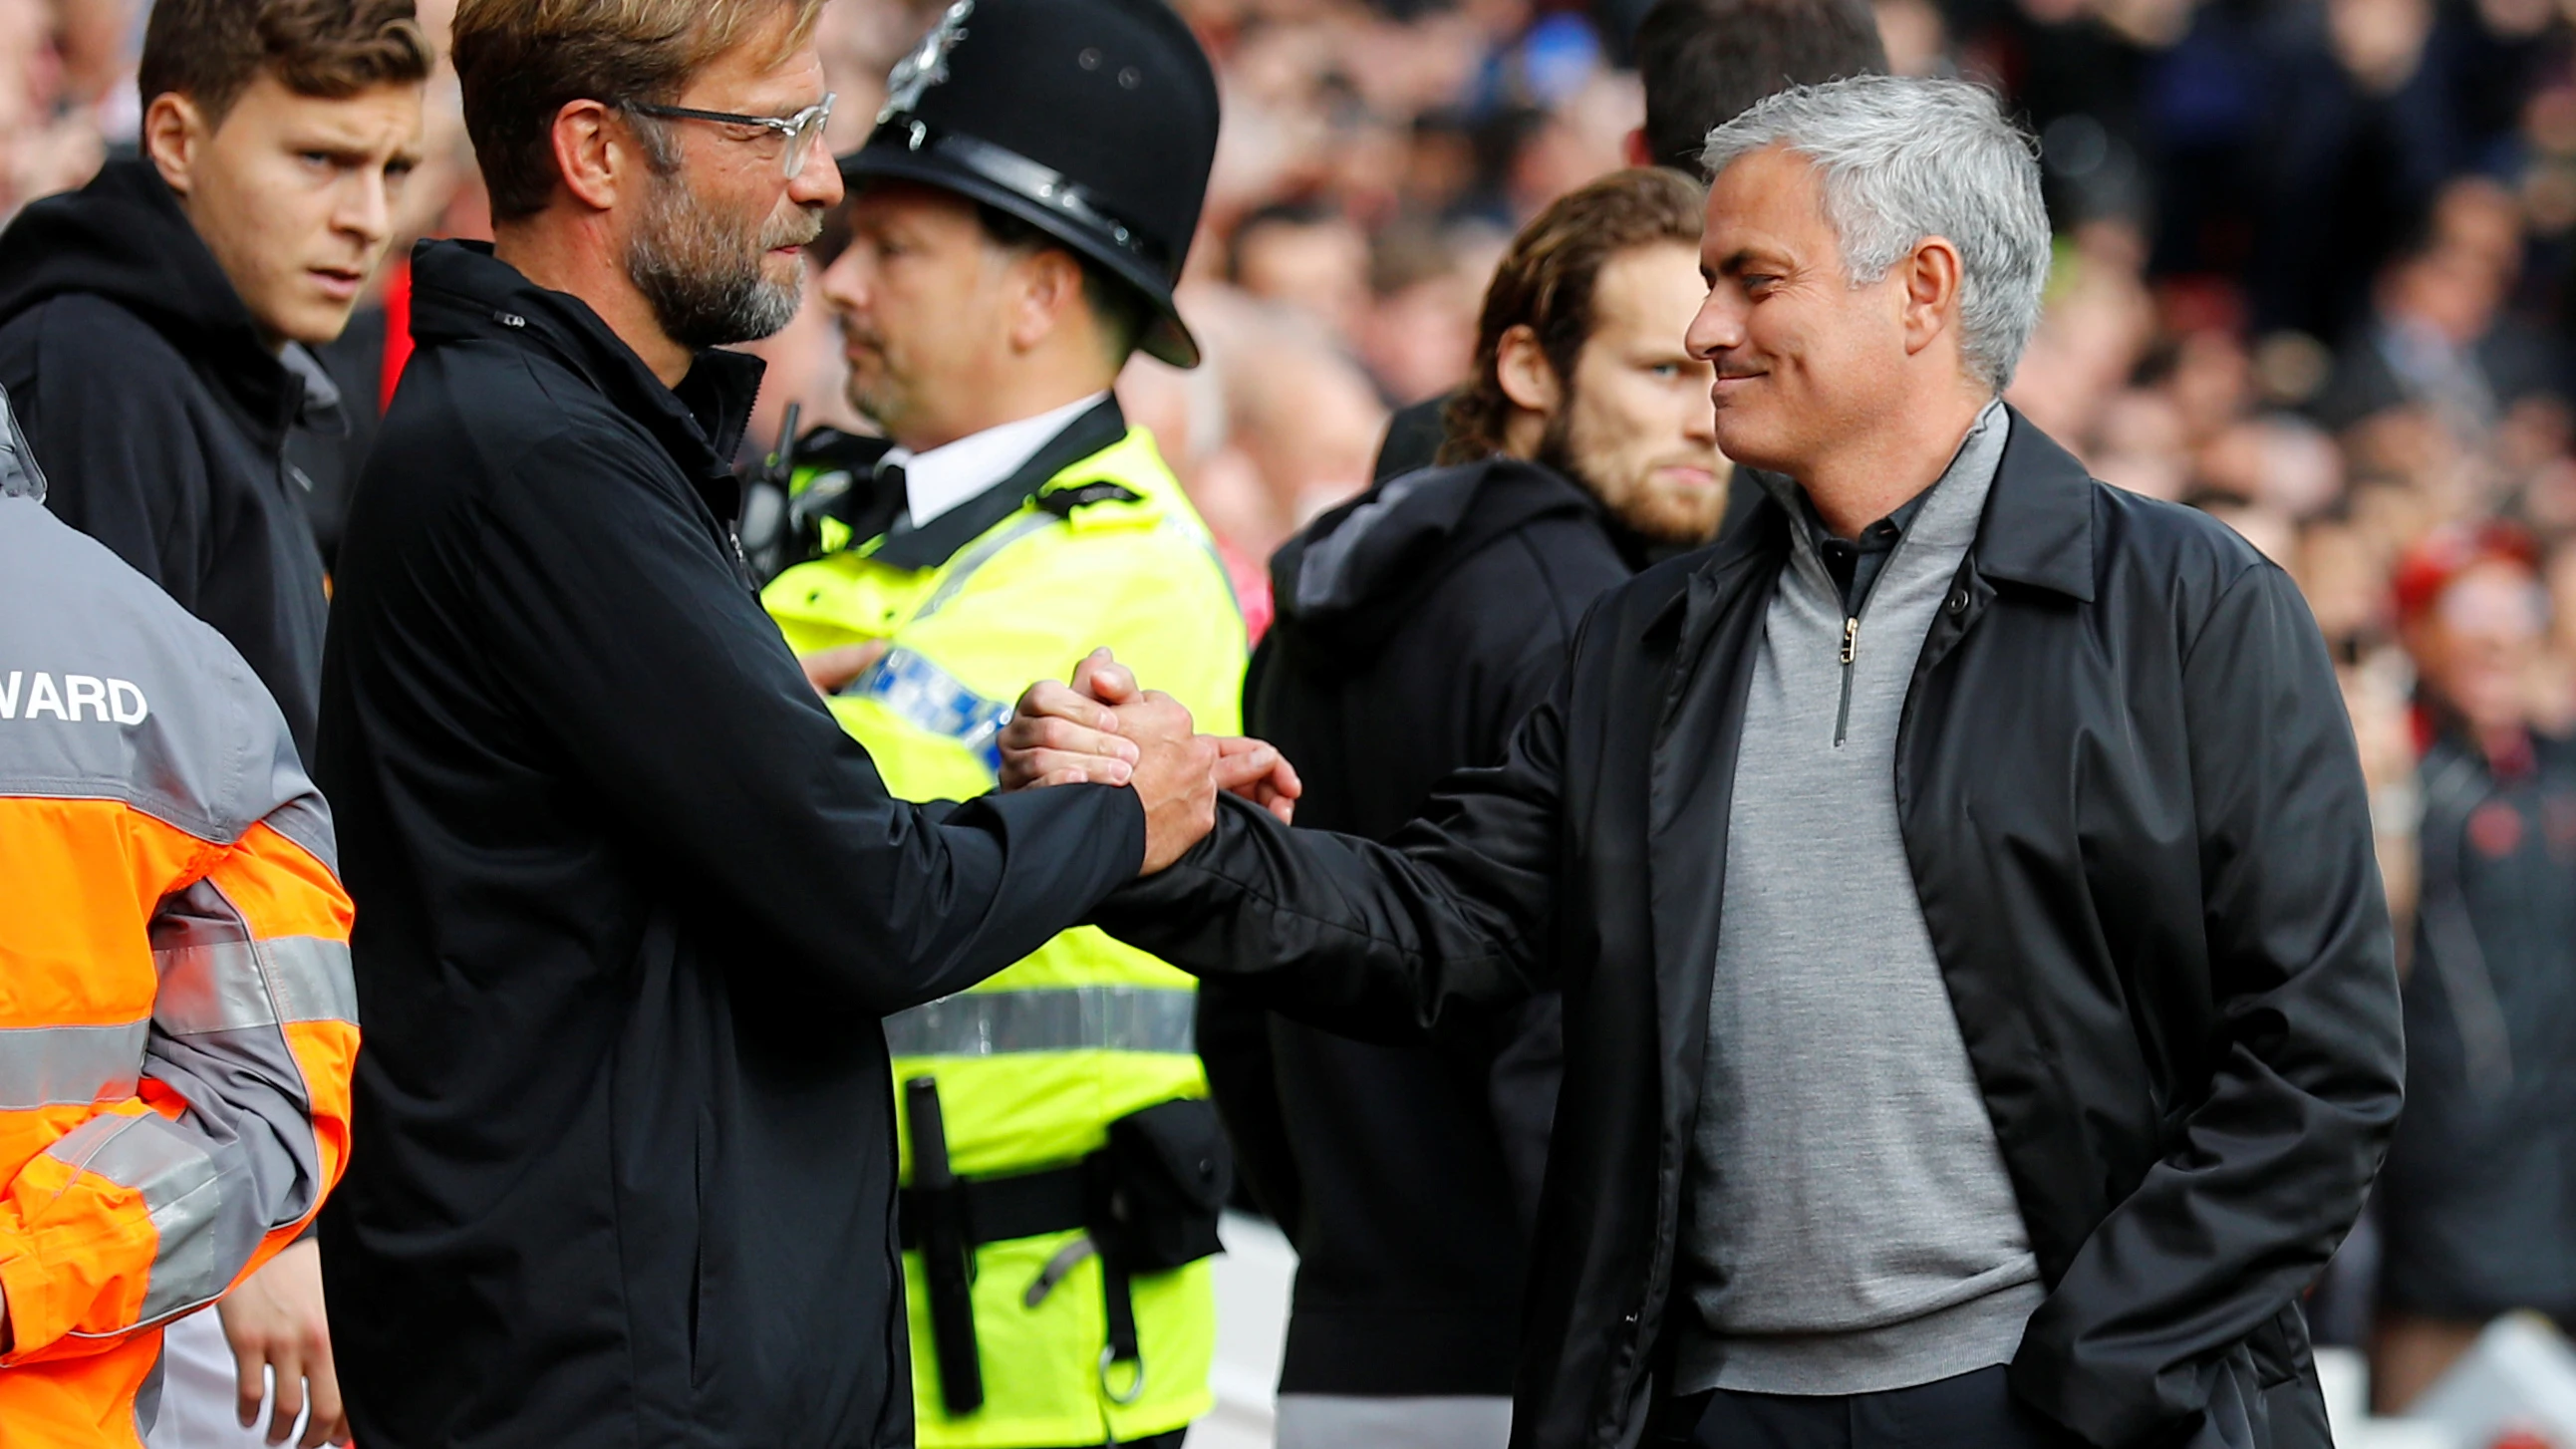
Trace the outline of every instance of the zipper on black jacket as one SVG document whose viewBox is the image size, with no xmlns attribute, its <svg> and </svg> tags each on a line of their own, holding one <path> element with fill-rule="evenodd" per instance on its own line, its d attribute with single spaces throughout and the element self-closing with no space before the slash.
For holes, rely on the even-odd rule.
<svg viewBox="0 0 2576 1449">
<path fill-rule="evenodd" d="M 1860 621 L 1857 613 L 1847 616 L 1838 655 L 1841 669 L 1840 701 L 1833 745 L 1838 749 L 1845 744 L 1852 698 L 1854 670 Z"/>
</svg>

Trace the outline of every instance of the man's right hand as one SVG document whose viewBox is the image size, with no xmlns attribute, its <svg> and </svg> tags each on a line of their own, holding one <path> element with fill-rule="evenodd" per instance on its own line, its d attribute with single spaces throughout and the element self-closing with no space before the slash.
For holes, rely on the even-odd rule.
<svg viewBox="0 0 2576 1449">
<path fill-rule="evenodd" d="M 1133 678 L 1102 649 L 1078 665 L 1071 686 L 1044 681 L 1026 692 L 1001 737 L 1003 789 L 1085 782 L 1133 786 L 1146 809 L 1148 840 L 1141 875 L 1151 875 L 1167 867 L 1212 830 L 1221 747 L 1216 739 L 1197 735 L 1188 710 L 1166 694 L 1136 689 Z"/>
</svg>

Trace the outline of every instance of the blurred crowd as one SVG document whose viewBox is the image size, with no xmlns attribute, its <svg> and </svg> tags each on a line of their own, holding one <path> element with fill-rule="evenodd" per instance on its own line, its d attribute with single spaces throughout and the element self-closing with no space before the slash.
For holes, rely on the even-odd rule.
<svg viewBox="0 0 2576 1449">
<path fill-rule="evenodd" d="M 2008 398 L 2110 483 L 2216 513 L 2296 576 L 2334 652 L 2370 779 L 2402 949 L 2417 941 L 2424 753 L 2449 722 L 2466 721 L 2490 776 L 2513 779 L 2508 738 L 2576 731 L 2576 390 L 2565 340 L 2576 317 L 2576 0 L 1876 0 L 1893 69 L 1985 79 L 2000 87 L 2039 139 L 2058 245 L 2046 317 Z M 1644 104 L 1628 45 L 1644 0 L 1176 0 L 1218 62 L 1225 123 L 1201 235 L 1180 298 L 1212 364 L 1188 374 L 1139 358 L 1121 384 L 1129 414 L 1152 428 L 1223 545 L 1257 626 L 1268 554 L 1306 521 L 1364 487 L 1391 411 L 1450 390 L 1467 372 L 1481 290 L 1512 231 L 1554 197 L 1625 162 Z M 132 78 L 146 0 L 0 0 L 0 215 L 84 180 L 139 123 Z M 828 143 L 844 151 L 866 136 L 891 62 L 936 17 L 941 0 L 831 0 L 820 39 L 838 101 Z M 811 295 L 803 317 L 759 349 L 773 364 L 753 440 L 767 447 L 787 419 L 864 427 L 842 400 L 839 343 Z M 451 84 L 432 84 L 428 161 L 405 197 L 404 236 L 478 234 L 484 211 Z M 2552 924 L 2576 882 L 2576 794 L 2536 806 L 2554 866 L 2521 902 L 2562 996 L 2576 997 L 2576 949 Z M 401 359 L 404 278 L 395 264 L 346 340 L 387 393 Z M 2491 853 L 2506 827 L 2469 821 L 2469 851 Z M 2576 1110 L 2549 1087 L 2532 1111 Z M 450 7 L 423 0 L 434 36 Z"/>
<path fill-rule="evenodd" d="M 2010 399 L 2117 485 L 2214 509 L 2303 579 L 2328 633 L 2351 663 L 2366 744 L 2405 700 L 2386 583 L 2402 549 L 2443 521 L 2505 515 L 2552 550 L 2576 525 L 2564 333 L 2576 296 L 2576 24 L 2543 0 L 1878 0 L 1881 28 L 1897 71 L 1979 77 L 2002 87 L 2039 137 L 2061 242 L 2047 320 Z M 1122 389 L 1180 463 L 1208 521 L 1243 560 L 1259 561 L 1304 521 L 1363 487 L 1389 410 L 1446 392 L 1465 375 L 1481 289 L 1512 231 L 1549 200 L 1624 161 L 1644 103 L 1626 48 L 1643 0 L 1179 0 L 1217 60 L 1224 87 L 1224 135 L 1183 304 L 1217 365 L 1188 376 L 1140 359 Z M 146 0 L 0 0 L 0 213 L 81 182 L 136 127 L 132 66 Z M 820 39 L 839 99 L 829 141 L 843 150 L 865 137 L 892 61 L 941 8 L 930 0 L 832 0 Z M 838 350 L 821 307 L 762 348 L 774 366 L 757 435 L 767 442 L 791 401 L 806 419 L 863 427 L 840 398 Z M 476 235 L 480 191 L 450 86 L 432 91 L 430 163 L 406 195 L 407 235 Z M 2535 670 L 2533 709 L 2552 724 L 2576 723 L 2576 664 Z M 2551 565 L 2558 589 L 2576 588 L 2576 566 Z M 434 33 L 450 5 L 423 5 Z"/>
</svg>

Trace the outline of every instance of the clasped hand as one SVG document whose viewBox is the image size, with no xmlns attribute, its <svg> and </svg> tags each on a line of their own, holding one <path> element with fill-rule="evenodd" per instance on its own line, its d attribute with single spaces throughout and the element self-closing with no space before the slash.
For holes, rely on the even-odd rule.
<svg viewBox="0 0 2576 1449">
<path fill-rule="evenodd" d="M 1133 673 L 1100 648 L 1077 665 L 1070 684 L 1044 680 L 1028 689 L 999 738 L 1004 791 L 1087 782 L 1135 788 L 1147 815 L 1147 846 L 1141 874 L 1151 875 L 1170 865 L 1213 829 L 1217 793 L 1231 793 L 1262 806 L 1286 824 L 1303 789 L 1292 766 L 1274 747 L 1257 739 L 1197 735 L 1189 711 L 1165 693 L 1140 689 Z"/>
</svg>

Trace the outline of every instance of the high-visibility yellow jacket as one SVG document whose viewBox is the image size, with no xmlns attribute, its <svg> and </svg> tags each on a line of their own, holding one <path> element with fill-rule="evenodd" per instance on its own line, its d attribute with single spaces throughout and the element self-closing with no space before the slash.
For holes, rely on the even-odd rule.
<svg viewBox="0 0 2576 1449">
<path fill-rule="evenodd" d="M 347 943 L 352 907 L 334 875 L 331 819 L 303 773 L 279 708 L 232 647 L 98 544 L 54 519 L 35 497 L 0 487 L 0 1286 L 10 1348 L 0 1356 L 0 1445 L 10 1449 L 130 1449 L 140 1443 L 137 1396 L 152 1381 L 164 1323 L 209 1304 L 295 1237 L 339 1177 L 348 1145 L 350 1075 L 358 1043 Z"/>
<path fill-rule="evenodd" d="M 1015 476 L 916 533 L 861 539 L 824 529 L 825 557 L 784 571 L 763 596 L 797 652 L 882 638 L 890 653 L 830 706 L 868 748 L 894 794 L 911 799 L 970 798 L 996 784 L 994 737 L 1018 696 L 1040 678 L 1064 679 L 1089 650 L 1106 644 L 1148 684 L 1178 698 L 1206 733 L 1235 733 L 1247 646 L 1239 613 L 1209 536 L 1144 429 L 1127 429 L 1109 402 L 1072 425 Z M 1109 1122 L 1160 1101 L 1206 1095 L 1192 1034 L 1192 978 L 1089 927 L 1069 931 L 977 988 L 886 1021 L 897 1084 L 925 1074 L 938 1079 L 952 1171 L 968 1178 L 1066 1166 L 1103 1147 Z M 1105 1371 L 1103 1286 L 1097 1257 L 1079 1261 L 1032 1306 L 1030 1288 L 1077 1232 L 991 1242 L 977 1251 L 973 1299 L 986 1402 L 975 1414 L 951 1418 L 942 1404 L 919 1253 L 905 1253 L 920 1443 L 927 1449 L 1009 1449 L 1136 1439 L 1176 1429 L 1207 1412 L 1215 1317 L 1209 1263 L 1134 1276 L 1133 1295 L 1144 1373 L 1140 1393 L 1127 1368 Z M 908 1123 L 903 1142 L 903 1180 L 913 1180 Z"/>
</svg>

